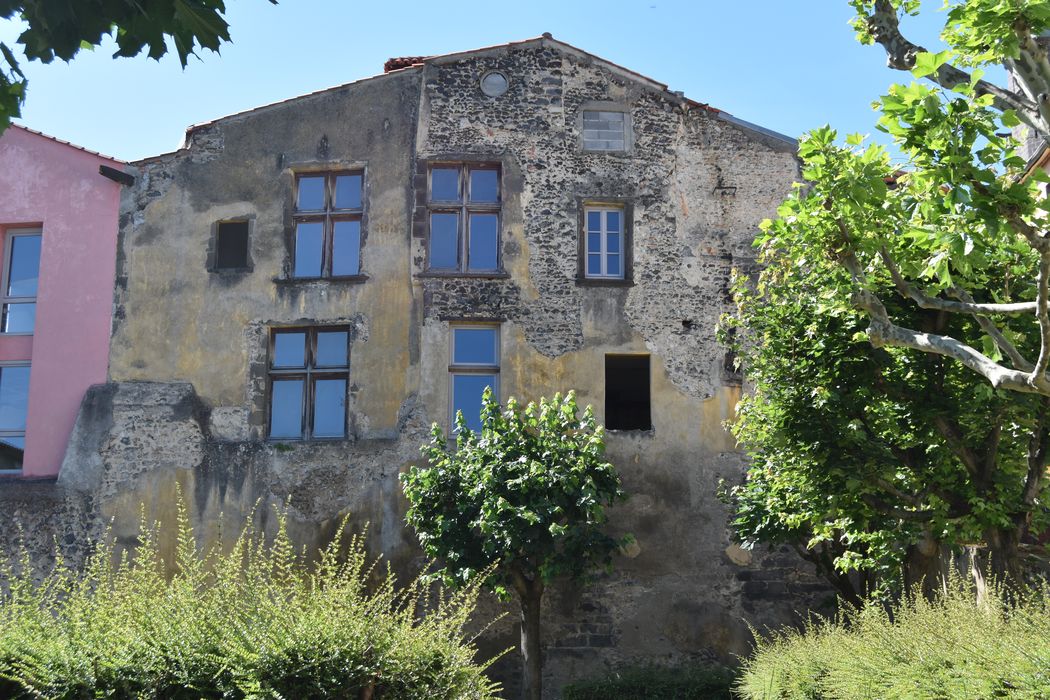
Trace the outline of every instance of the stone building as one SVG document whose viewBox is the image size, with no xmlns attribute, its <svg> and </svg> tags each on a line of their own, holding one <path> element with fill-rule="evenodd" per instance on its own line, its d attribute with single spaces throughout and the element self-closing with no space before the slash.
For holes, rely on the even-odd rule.
<svg viewBox="0 0 1050 700">
<path fill-rule="evenodd" d="M 344 514 L 369 525 L 370 545 L 406 574 L 425 564 L 404 521 L 397 474 L 416 462 L 432 421 L 448 425 L 454 408 L 474 416 L 481 389 L 492 384 L 500 397 L 532 398 L 574 388 L 608 425 L 608 457 L 618 466 L 631 499 L 611 518 L 617 532 L 633 532 L 639 544 L 596 584 L 552 589 L 545 629 L 547 688 L 629 662 L 674 662 L 744 653 L 750 636 L 745 619 L 764 625 L 788 621 L 807 595 L 822 589 L 784 553 L 751 553 L 729 546 L 725 510 L 715 497 L 719 478 L 739 479 L 744 460 L 723 428 L 742 389 L 714 336 L 716 320 L 726 308 L 730 269 L 754 265 L 751 241 L 761 219 L 771 215 L 798 176 L 793 141 L 668 90 L 667 86 L 547 36 L 453 55 L 390 60 L 383 74 L 191 127 L 180 150 L 134 163 L 122 198 L 108 383 L 93 388 L 85 398 L 51 502 L 67 514 L 52 521 L 62 541 L 79 542 L 109 519 L 118 537 L 133 538 L 141 503 L 156 517 L 171 520 L 180 489 L 204 538 L 231 537 L 218 521 L 244 518 L 258 502 L 288 506 L 294 536 L 306 545 L 324 541 Z M 513 646 L 517 634 L 508 618 L 489 632 L 492 649 Z"/>
</svg>

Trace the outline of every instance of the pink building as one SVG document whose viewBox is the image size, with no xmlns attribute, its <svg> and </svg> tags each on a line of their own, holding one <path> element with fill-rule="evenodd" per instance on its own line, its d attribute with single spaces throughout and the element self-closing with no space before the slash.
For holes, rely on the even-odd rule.
<svg viewBox="0 0 1050 700">
<path fill-rule="evenodd" d="M 119 200 L 124 163 L 22 127 L 10 126 L 0 137 L 0 228 L 3 256 L 0 271 L 0 475 L 30 478 L 57 477 L 82 397 L 91 384 L 106 382 L 114 280 Z"/>
</svg>

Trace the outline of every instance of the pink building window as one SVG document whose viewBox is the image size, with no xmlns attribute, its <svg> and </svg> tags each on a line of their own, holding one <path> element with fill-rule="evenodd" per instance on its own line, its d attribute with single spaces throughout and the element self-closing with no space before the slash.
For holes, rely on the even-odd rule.
<svg viewBox="0 0 1050 700">
<path fill-rule="evenodd" d="M 6 234 L 4 244 L 4 264 L 2 278 L 2 322 L 0 322 L 0 332 L 8 334 L 32 334 L 35 328 L 36 306 L 40 263 L 41 243 L 41 231 L 37 229 L 9 229 Z"/>
<path fill-rule="evenodd" d="M 10 362 L 0 364 L 0 473 L 21 471 L 23 464 L 30 375 L 30 364 L 26 362 Z"/>
</svg>

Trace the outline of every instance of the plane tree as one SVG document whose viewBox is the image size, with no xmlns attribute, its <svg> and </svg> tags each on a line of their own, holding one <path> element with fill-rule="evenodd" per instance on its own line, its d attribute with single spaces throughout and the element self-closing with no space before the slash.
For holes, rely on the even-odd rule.
<svg viewBox="0 0 1050 700">
<path fill-rule="evenodd" d="M 1050 61 L 1038 38 L 1050 29 L 1050 4 L 1042 0 L 951 0 L 945 9 L 944 51 L 931 53 L 906 38 L 902 26 L 921 9 L 919 0 L 852 0 L 859 40 L 884 47 L 890 67 L 910 72 L 914 81 L 892 86 L 876 103 L 879 129 L 889 135 L 904 158 L 903 164 L 859 134 L 841 138 L 830 126 L 814 130 L 799 141 L 803 180 L 758 237 L 766 263 L 766 292 L 778 274 L 804 297 L 784 295 L 779 301 L 798 312 L 820 312 L 813 332 L 847 333 L 871 346 L 862 352 L 839 336 L 833 342 L 886 368 L 866 367 L 855 376 L 835 375 L 846 393 L 866 387 L 877 392 L 872 407 L 851 418 L 859 420 L 888 401 L 900 404 L 899 427 L 887 431 L 883 465 L 868 472 L 855 503 L 875 511 L 882 520 L 862 523 L 869 540 L 903 524 L 958 545 L 961 533 L 984 546 L 992 573 L 1014 579 L 1024 574 L 1022 543 L 1046 526 L 1047 449 L 1050 444 L 1050 258 L 1045 172 L 1020 157 L 1015 134 L 1045 146 L 1050 136 Z M 817 510 L 829 517 L 843 508 L 834 496 L 858 477 L 846 469 Z M 916 472 L 899 449 L 923 448 L 941 467 Z M 819 403 L 829 386 L 819 362 L 810 378 L 799 376 Z M 1005 64 L 1013 77 L 1008 86 L 986 81 L 983 66 Z M 886 381 L 886 370 L 911 377 L 896 388 Z M 740 435 L 745 442 L 763 427 L 753 419 Z M 789 463 L 767 463 L 766 481 Z M 775 522 L 794 524 L 788 509 Z M 859 542 L 839 532 L 835 543 Z M 794 508 L 798 493 L 781 492 Z M 837 318 L 837 328 L 819 328 Z M 896 400 L 889 391 L 905 390 Z"/>
</svg>

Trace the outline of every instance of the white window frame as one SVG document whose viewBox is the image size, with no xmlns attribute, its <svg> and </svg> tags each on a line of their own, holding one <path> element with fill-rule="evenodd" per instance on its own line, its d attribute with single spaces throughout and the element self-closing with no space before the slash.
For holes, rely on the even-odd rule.
<svg viewBox="0 0 1050 700">
<path fill-rule="evenodd" d="M 42 228 L 12 228 L 4 231 L 3 267 L 0 271 L 0 336 L 32 336 L 35 332 L 36 319 L 34 314 L 34 331 L 6 332 L 2 331 L 3 311 L 8 304 L 36 303 L 39 295 L 39 262 L 38 266 L 38 294 L 31 297 L 18 297 L 8 296 L 10 269 L 14 238 L 36 236 L 41 238 L 41 263 L 43 254 L 43 239 Z"/>
<path fill-rule="evenodd" d="M 449 368 L 448 391 L 448 423 L 450 434 L 455 428 L 455 377 L 463 375 L 494 375 L 494 384 L 492 388 L 496 401 L 500 402 L 501 333 L 500 324 L 496 323 L 466 322 L 449 324 Z M 494 350 L 495 364 L 456 362 L 455 345 L 456 330 L 463 329 L 489 329 L 494 331 Z"/>
<path fill-rule="evenodd" d="M 6 430 L 0 430 L 0 437 L 8 438 L 15 437 L 20 437 L 25 441 L 26 431 L 28 427 L 28 409 L 29 397 L 27 393 L 26 406 L 26 428 L 20 431 Z M 31 361 L 27 360 L 13 360 L 11 361 L 0 361 L 0 370 L 8 368 L 21 367 L 30 367 L 30 388 L 32 381 Z M 0 469 L 0 475 L 16 475 L 21 474 L 24 470 L 24 466 L 23 469 Z M 23 447 L 23 466 L 25 452 Z"/>
<path fill-rule="evenodd" d="M 584 251 L 583 272 L 586 279 L 609 279 L 620 280 L 625 279 L 626 259 L 626 224 L 625 220 L 626 212 L 625 208 L 621 206 L 605 205 L 585 205 L 583 221 Z M 616 212 L 620 214 L 619 239 L 619 252 L 614 254 L 620 258 L 620 270 L 618 274 L 608 274 L 608 237 L 607 216 L 608 212 Z M 590 240 L 589 215 L 592 211 L 600 213 L 600 247 L 599 251 L 593 251 L 589 248 Z M 589 269 L 589 258 L 596 253 L 600 256 L 600 273 L 591 273 Z"/>
</svg>

